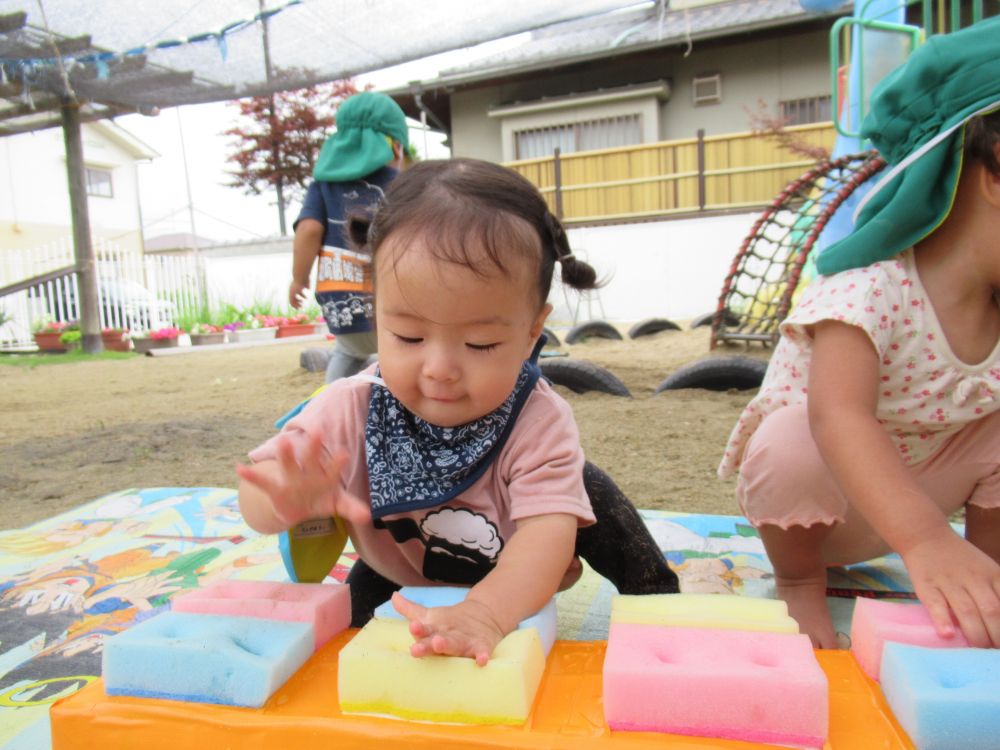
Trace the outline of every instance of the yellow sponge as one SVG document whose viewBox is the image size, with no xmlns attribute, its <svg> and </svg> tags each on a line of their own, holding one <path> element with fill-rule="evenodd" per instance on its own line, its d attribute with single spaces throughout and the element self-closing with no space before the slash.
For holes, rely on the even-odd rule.
<svg viewBox="0 0 1000 750">
<path fill-rule="evenodd" d="M 533 628 L 514 630 L 502 640 L 485 667 L 479 667 L 473 659 L 449 656 L 412 657 L 409 652 L 413 639 L 405 620 L 372 619 L 339 653 L 338 689 L 341 710 L 345 713 L 366 713 L 387 714 L 408 719 L 481 724 L 522 724 L 528 716 L 545 667 L 545 660 L 538 632 Z"/>
<path fill-rule="evenodd" d="M 612 598 L 611 622 L 696 628 L 733 629 L 790 633 L 798 633 L 798 626 L 795 620 L 789 616 L 785 602 L 777 599 L 763 599 L 744 596 L 712 594 L 662 594 L 641 596 L 619 595 Z"/>
</svg>

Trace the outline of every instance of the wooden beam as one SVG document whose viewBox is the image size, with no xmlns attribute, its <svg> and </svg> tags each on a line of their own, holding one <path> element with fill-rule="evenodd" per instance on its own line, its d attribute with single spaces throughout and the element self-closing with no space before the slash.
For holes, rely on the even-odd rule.
<svg viewBox="0 0 1000 750">
<path fill-rule="evenodd" d="M 148 95 L 157 89 L 188 86 L 192 83 L 194 76 L 193 71 L 171 71 L 167 72 L 144 72 L 129 79 L 128 86 L 142 95 L 135 97 L 147 102 L 154 98 Z M 92 101 L 104 101 L 109 99 L 116 102 L 129 98 L 123 91 L 123 81 L 101 80 L 81 81 L 74 84 L 77 93 Z"/>
<path fill-rule="evenodd" d="M 4 47 L 4 56 L 9 57 L 38 58 L 51 58 L 56 56 L 56 49 L 52 46 L 54 41 L 59 55 L 63 56 L 93 49 L 92 38 L 89 34 L 84 36 L 31 43 L 15 43 Z"/>
<path fill-rule="evenodd" d="M 26 12 L 21 11 L 12 13 L 0 15 L 0 33 L 7 33 L 21 29 L 26 25 L 27 16 Z"/>
</svg>

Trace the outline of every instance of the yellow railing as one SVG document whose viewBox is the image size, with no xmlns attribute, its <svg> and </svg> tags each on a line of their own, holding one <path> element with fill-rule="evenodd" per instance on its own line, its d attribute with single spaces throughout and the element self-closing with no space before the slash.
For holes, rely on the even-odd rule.
<svg viewBox="0 0 1000 750">
<path fill-rule="evenodd" d="M 774 138 L 752 133 L 736 133 L 719 136 L 699 137 L 636 146 L 576 153 L 507 163 L 509 167 L 522 174 L 540 189 L 553 211 L 567 223 L 578 223 L 636 219 L 712 210 L 750 208 L 766 205 L 791 181 L 813 166 L 816 161 L 783 147 Z M 831 122 L 785 128 L 797 142 L 832 150 L 836 134 Z"/>
</svg>

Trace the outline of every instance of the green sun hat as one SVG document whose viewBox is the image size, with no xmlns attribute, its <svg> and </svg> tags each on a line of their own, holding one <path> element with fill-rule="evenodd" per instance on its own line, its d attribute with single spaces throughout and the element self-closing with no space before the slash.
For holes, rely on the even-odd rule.
<svg viewBox="0 0 1000 750">
<path fill-rule="evenodd" d="M 940 226 L 952 208 L 962 163 L 965 123 L 973 117 L 1000 108 L 1000 17 L 994 17 L 953 33 L 935 36 L 913 52 L 909 59 L 874 88 L 870 111 L 862 122 L 861 135 L 870 140 L 888 165 L 856 209 L 851 233 L 819 254 L 816 270 L 825 275 L 886 260 L 928 236 Z"/>
<path fill-rule="evenodd" d="M 375 92 L 363 92 L 351 96 L 339 106 L 336 116 L 336 131 L 324 142 L 313 170 L 313 178 L 318 181 L 335 182 L 355 180 L 370 174 L 391 161 L 394 155 L 386 136 L 408 147 L 408 130 L 403 111 L 395 101 L 387 95 Z"/>
</svg>

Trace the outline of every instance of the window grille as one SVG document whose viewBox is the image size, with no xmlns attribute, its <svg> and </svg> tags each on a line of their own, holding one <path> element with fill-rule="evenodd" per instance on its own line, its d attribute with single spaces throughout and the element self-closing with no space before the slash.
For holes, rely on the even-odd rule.
<svg viewBox="0 0 1000 750">
<path fill-rule="evenodd" d="M 86 167 L 85 171 L 86 191 L 87 195 L 111 198 L 113 195 L 111 171 L 97 168 Z"/>
<path fill-rule="evenodd" d="M 551 156 L 555 148 L 559 148 L 561 154 L 637 145 L 642 143 L 641 116 L 637 113 L 567 124 L 514 131 L 515 160 L 538 158 Z"/>
<path fill-rule="evenodd" d="M 831 111 L 831 96 L 817 96 L 783 101 L 779 101 L 780 115 L 786 125 L 801 125 L 828 121 L 832 120 Z"/>
</svg>

